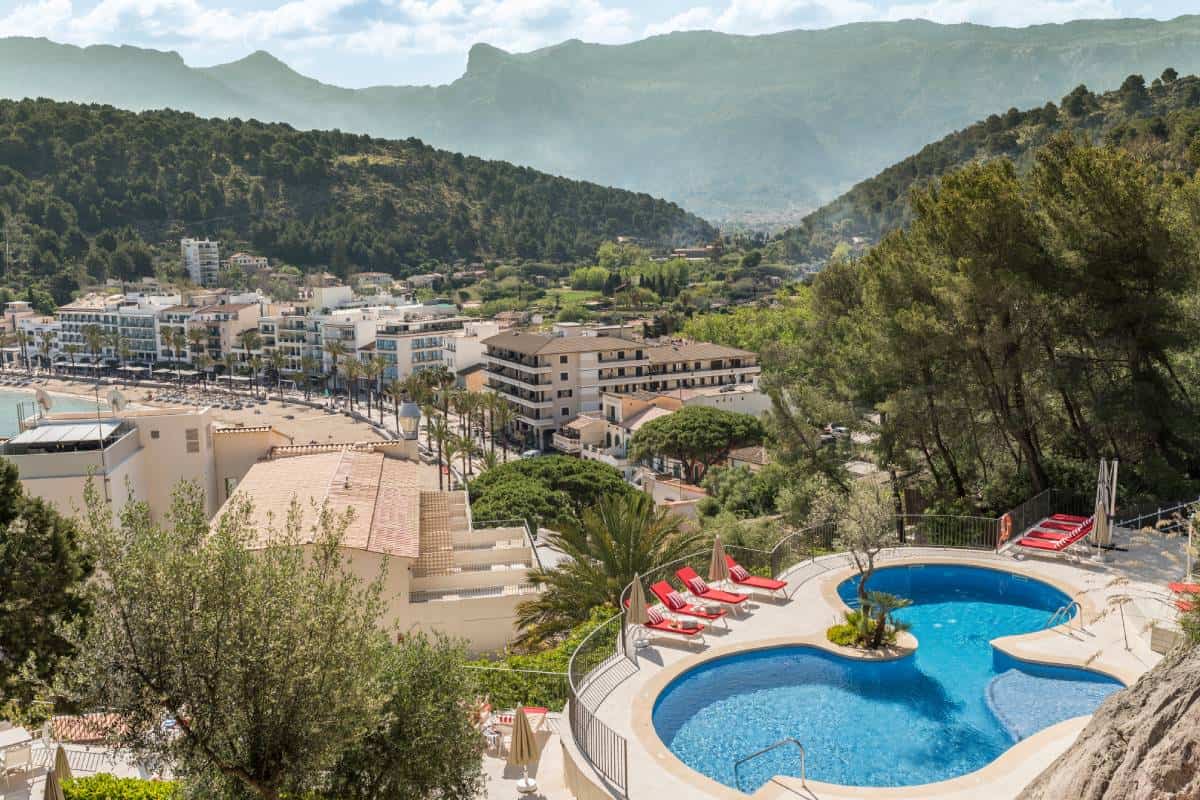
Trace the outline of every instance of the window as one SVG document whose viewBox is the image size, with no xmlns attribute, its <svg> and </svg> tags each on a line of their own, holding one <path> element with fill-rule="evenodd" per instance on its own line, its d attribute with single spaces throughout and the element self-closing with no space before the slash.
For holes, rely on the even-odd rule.
<svg viewBox="0 0 1200 800">
<path fill-rule="evenodd" d="M 557 390 L 557 398 L 568 398 L 572 396 L 574 390 L 568 389 L 563 390 Z"/>
<path fill-rule="evenodd" d="M 238 479 L 235 477 L 226 477 L 224 481 L 226 498 L 230 497 L 234 492 L 238 483 Z"/>
<path fill-rule="evenodd" d="M 568 407 L 563 407 L 560 411 L 560 415 L 564 417 L 566 417 L 570 415 L 570 411 Z"/>
<path fill-rule="evenodd" d="M 200 453 L 199 429 L 195 428 L 190 428 L 185 430 L 186 442 L 186 453 Z"/>
<path fill-rule="evenodd" d="M 158 440 L 160 437 L 160 430 L 151 430 L 150 435 L 151 440 Z"/>
<path fill-rule="evenodd" d="M 567 364 L 568 362 L 568 356 L 566 355 L 562 355 L 561 354 L 559 363 L 562 364 Z"/>
<path fill-rule="evenodd" d="M 564 381 L 564 382 L 568 380 L 568 373 L 564 372 L 560 373 L 560 381 Z"/>
</svg>

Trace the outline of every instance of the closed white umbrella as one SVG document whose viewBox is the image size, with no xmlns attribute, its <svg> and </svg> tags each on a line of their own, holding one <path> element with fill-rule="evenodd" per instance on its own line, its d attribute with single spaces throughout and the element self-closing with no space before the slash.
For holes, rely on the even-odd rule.
<svg viewBox="0 0 1200 800">
<path fill-rule="evenodd" d="M 648 622 L 647 603 L 640 575 L 636 574 L 631 585 L 629 604 L 625 612 L 627 625 L 645 626 Z M 643 647 L 646 643 L 645 638 L 636 638 L 634 642 L 636 647 Z"/>
<path fill-rule="evenodd" d="M 66 780 L 73 777 L 66 751 L 60 743 L 56 750 L 54 762 L 54 771 L 60 779 Z"/>
</svg>

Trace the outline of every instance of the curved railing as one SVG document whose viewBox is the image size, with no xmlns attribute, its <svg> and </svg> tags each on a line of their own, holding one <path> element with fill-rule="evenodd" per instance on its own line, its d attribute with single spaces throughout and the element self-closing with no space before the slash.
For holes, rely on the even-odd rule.
<svg viewBox="0 0 1200 800">
<path fill-rule="evenodd" d="M 591 632 L 572 653 L 567 672 L 569 722 L 576 747 L 619 796 L 628 797 L 627 740 L 596 716 L 604 684 L 597 679 L 612 666 L 627 662 L 633 670 L 638 668 L 636 656 L 627 647 L 623 613 L 618 613 Z M 995 518 L 940 515 L 895 515 L 896 546 L 935 547 L 978 550 L 995 549 L 998 543 L 1000 520 Z M 798 565 L 839 550 L 837 523 L 831 522 L 790 532 L 775 543 L 769 551 L 727 544 L 724 549 L 750 572 L 779 579 Z M 702 575 L 707 574 L 711 549 L 691 553 L 655 567 L 641 577 L 644 589 L 660 580 L 673 581 L 675 570 L 688 565 Z M 620 592 L 620 608 L 624 608 L 632 587 L 631 581 Z"/>
</svg>

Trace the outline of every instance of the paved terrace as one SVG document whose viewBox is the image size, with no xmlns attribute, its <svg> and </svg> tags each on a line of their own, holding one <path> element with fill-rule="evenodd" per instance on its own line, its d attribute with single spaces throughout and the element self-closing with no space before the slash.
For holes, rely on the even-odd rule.
<svg viewBox="0 0 1200 800">
<path fill-rule="evenodd" d="M 744 800 L 747 796 L 690 770 L 670 752 L 653 731 L 650 715 L 656 695 L 677 675 L 700 662 L 738 650 L 775 644 L 809 644 L 826 647 L 825 628 L 841 619 L 844 608 L 835 591 L 836 585 L 854 572 L 848 556 L 842 553 L 799 564 L 787 574 L 789 601 L 756 596 L 747 615 L 731 618 L 728 632 L 719 623 L 709 628 L 707 648 L 659 637 L 637 655 L 638 667 L 623 658 L 584 685 L 582 694 L 601 719 L 628 741 L 628 797 L 638 800 L 685 798 Z M 1079 601 L 1083 610 L 1080 620 L 1053 629 L 995 640 L 998 647 L 1022 659 L 1095 669 L 1131 684 L 1161 658 L 1149 648 L 1151 622 L 1173 620 L 1174 613 L 1164 601 L 1166 584 L 1184 574 L 1184 541 L 1155 534 L 1120 531 L 1117 541 L 1128 549 L 1106 553 L 1106 562 L 1092 561 L 1086 550 L 1079 561 L 935 548 L 904 548 L 883 553 L 882 565 L 940 562 L 1000 568 L 1049 582 Z M 752 796 L 757 800 L 808 798 L 937 798 L 941 800 L 1011 799 L 1072 743 L 1089 718 L 1083 717 L 1061 723 L 1020 742 L 984 769 L 953 780 L 917 787 L 871 789 L 842 787 L 782 776 L 767 783 Z M 604 797 L 595 771 L 580 758 L 565 718 L 560 724 L 564 758 L 581 765 L 584 776 L 595 785 L 576 787 L 580 800 Z M 559 792 L 545 794 L 555 800 Z"/>
</svg>

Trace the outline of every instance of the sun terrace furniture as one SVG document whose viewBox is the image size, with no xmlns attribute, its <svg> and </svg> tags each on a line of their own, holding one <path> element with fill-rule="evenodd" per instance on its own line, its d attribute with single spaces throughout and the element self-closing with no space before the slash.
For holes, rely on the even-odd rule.
<svg viewBox="0 0 1200 800">
<path fill-rule="evenodd" d="M 714 613 L 706 611 L 700 607 L 689 603 L 665 581 L 659 581 L 649 587 L 651 592 L 667 610 L 670 614 L 694 617 L 710 622 L 721 619 L 728 628 L 727 611 L 722 609 Z"/>
<path fill-rule="evenodd" d="M 713 589 L 690 567 L 684 567 L 677 570 L 675 574 L 693 596 L 704 601 L 726 605 L 736 610 L 748 600 L 748 595 Z"/>
<path fill-rule="evenodd" d="M 1052 554 L 1064 552 L 1070 547 L 1082 540 L 1091 533 L 1094 523 L 1094 518 L 1088 518 L 1081 522 L 1068 523 L 1074 525 L 1067 530 L 1046 527 L 1046 525 L 1057 521 L 1052 518 L 1030 531 L 1016 542 L 1016 546 L 1026 549 Z"/>
<path fill-rule="evenodd" d="M 734 584 L 747 589 L 757 589 L 779 594 L 786 597 L 787 582 L 751 574 L 732 557 L 727 554 L 725 558 L 730 571 L 730 579 Z"/>
<path fill-rule="evenodd" d="M 647 608 L 647 622 L 639 626 L 646 630 L 674 635 L 697 641 L 701 646 L 705 646 L 704 627 L 700 622 L 694 622 L 690 626 L 682 621 L 668 616 L 663 606 L 657 605 Z M 639 639 L 640 643 L 648 643 L 648 639 Z M 629 607 L 630 603 L 626 599 L 625 608 Z"/>
</svg>

